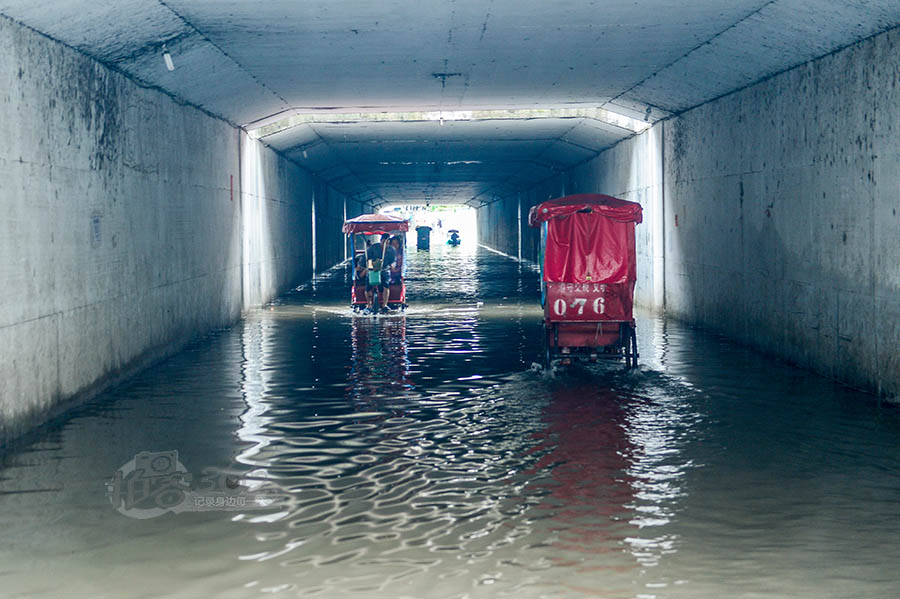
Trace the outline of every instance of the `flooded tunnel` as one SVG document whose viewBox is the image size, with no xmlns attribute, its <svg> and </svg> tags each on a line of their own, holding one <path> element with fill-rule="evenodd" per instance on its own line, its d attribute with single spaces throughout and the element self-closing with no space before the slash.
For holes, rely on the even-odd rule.
<svg viewBox="0 0 900 599">
<path fill-rule="evenodd" d="M 0 6 L 0 421 L 0 597 L 686 597 L 891 597 L 897 586 L 900 480 L 900 315 L 896 127 L 900 126 L 900 9 L 891 2 L 625 2 L 208 2 L 7 2 Z M 597 194 L 641 205 L 630 242 L 638 367 L 613 360 L 548 360 L 547 236 L 528 215 L 546 200 Z M 376 315 L 350 309 L 356 248 L 341 229 L 347 220 L 375 213 L 412 218 L 402 254 L 406 309 Z M 447 245 L 448 213 L 472 212 L 459 246 Z M 413 225 L 426 215 L 433 226 L 430 248 L 417 247 Z"/>
</svg>

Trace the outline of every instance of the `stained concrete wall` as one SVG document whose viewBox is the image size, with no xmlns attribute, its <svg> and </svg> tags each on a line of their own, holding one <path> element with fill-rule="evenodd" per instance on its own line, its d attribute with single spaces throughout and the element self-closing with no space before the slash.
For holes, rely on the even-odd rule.
<svg viewBox="0 0 900 599">
<path fill-rule="evenodd" d="M 502 197 L 477 210 L 477 226 L 479 243 L 485 246 L 513 257 L 537 264 L 538 259 L 540 235 L 539 230 L 528 225 L 529 208 L 546 200 L 565 195 L 567 182 L 565 176 L 554 176 L 527 190 Z"/>
<path fill-rule="evenodd" d="M 851 384 L 893 395 L 900 393 L 900 219 L 900 155 L 895 136 L 900 127 L 900 91 L 896 66 L 900 60 L 900 32 L 892 31 L 691 112 L 672 122 L 666 136 L 666 193 L 672 218 L 666 240 L 667 250 L 669 309 L 681 318 L 713 326 L 730 335 Z"/>
<path fill-rule="evenodd" d="M 477 211 L 477 228 L 478 242 L 481 244 L 514 257 L 518 257 L 518 228 L 520 224 L 518 220 L 517 213 L 519 203 L 517 196 L 508 196 L 491 203 Z"/>
<path fill-rule="evenodd" d="M 344 249 L 346 238 L 341 232 L 344 219 L 345 201 L 337 192 L 323 184 L 317 189 L 315 198 L 316 202 L 315 218 L 317 231 L 316 240 L 316 264 L 318 273 L 344 260 Z M 347 218 L 353 218 L 353 207 L 359 205 L 355 202 L 348 202 L 345 207 L 349 213 Z"/>
<path fill-rule="evenodd" d="M 640 203 L 643 209 L 643 222 L 637 225 L 635 234 L 637 279 L 635 290 L 635 303 L 643 307 L 660 310 L 665 308 L 664 285 L 664 264 L 663 156 L 662 147 L 665 123 L 660 123 L 643 134 L 623 141 L 594 160 L 573 169 L 569 174 L 567 193 L 601 193 Z"/>
<path fill-rule="evenodd" d="M 136 84 L 74 51 L 0 17 L 0 209 L 0 443 L 138 369 L 180 348 L 189 339 L 238 319 L 243 309 L 262 303 L 311 274 L 310 217 L 313 177 L 226 123 Z"/>
<path fill-rule="evenodd" d="M 900 394 L 900 232 L 900 150 L 895 140 L 900 127 L 900 89 L 896 65 L 900 62 L 900 32 L 894 30 L 692 110 L 614 147 L 570 174 L 577 191 L 597 190 L 661 207 L 664 225 L 644 228 L 638 246 L 665 247 L 650 260 L 657 269 L 663 260 L 664 305 L 670 315 L 711 329 L 844 382 L 891 396 Z M 650 271 L 646 249 L 638 270 Z M 650 164 L 664 165 L 658 177 Z"/>
<path fill-rule="evenodd" d="M 243 131 L 240 135 L 241 149 L 241 173 L 240 184 L 242 236 L 243 307 L 248 308 L 266 303 L 290 285 L 310 276 L 312 269 L 312 226 L 311 217 L 313 191 L 317 184 L 311 175 L 250 138 Z"/>
</svg>

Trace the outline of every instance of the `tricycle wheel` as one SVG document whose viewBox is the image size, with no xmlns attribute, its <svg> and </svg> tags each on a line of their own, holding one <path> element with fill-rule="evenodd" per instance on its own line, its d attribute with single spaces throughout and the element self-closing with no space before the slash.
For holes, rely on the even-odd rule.
<svg viewBox="0 0 900 599">
<path fill-rule="evenodd" d="M 636 339 L 636 333 L 635 328 L 627 324 L 623 324 L 622 337 L 621 336 L 625 358 L 625 365 L 626 369 L 631 369 L 637 367 L 637 359 L 638 357 Z"/>
<path fill-rule="evenodd" d="M 552 369 L 552 360 L 553 356 L 552 352 L 552 348 L 549 342 L 548 335 L 548 331 L 544 330 L 543 337 L 543 349 L 542 354 L 543 365 L 546 370 Z"/>
</svg>

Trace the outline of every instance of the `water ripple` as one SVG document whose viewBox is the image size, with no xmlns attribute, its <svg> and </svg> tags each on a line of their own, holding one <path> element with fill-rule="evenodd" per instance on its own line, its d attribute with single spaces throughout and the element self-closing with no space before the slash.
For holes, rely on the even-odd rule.
<svg viewBox="0 0 900 599">
<path fill-rule="evenodd" d="M 0 476 L 0 519 L 7 541 L 0 549 L 0 580 L 5 596 L 332 597 L 753 597 L 890 596 L 900 579 L 886 564 L 900 560 L 896 506 L 900 496 L 900 421 L 895 410 L 707 335 L 642 315 L 638 330 L 646 363 L 634 373 L 607 367 L 571 370 L 555 377 L 528 369 L 537 358 L 541 331 L 536 272 L 495 254 L 463 247 L 410 254 L 409 311 L 401 317 L 353 317 L 346 308 L 346 272 L 339 268 L 104 397 L 47 433 L 46 438 L 5 457 Z M 115 513 L 102 493 L 103 484 L 116 468 L 140 451 L 173 448 L 191 471 L 217 467 L 273 502 L 263 511 L 187 513 L 138 522 Z M 46 577 L 38 563 L 55 563 L 54 577 Z"/>
</svg>

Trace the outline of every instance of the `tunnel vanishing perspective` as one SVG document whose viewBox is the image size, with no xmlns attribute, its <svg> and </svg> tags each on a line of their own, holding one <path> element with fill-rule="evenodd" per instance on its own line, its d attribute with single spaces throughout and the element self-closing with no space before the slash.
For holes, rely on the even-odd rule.
<svg viewBox="0 0 900 599">
<path fill-rule="evenodd" d="M 138 596 L 128 581 L 140 581 L 152 596 L 559 596 L 750 597 L 889 596 L 900 580 L 887 565 L 895 559 L 900 373 L 900 151 L 900 4 L 888 1 L 787 0 L 561 2 L 126 0 L 116 2 L 0 0 L 0 507 L 9 542 L 0 550 L 0 596 Z M 533 205 L 575 194 L 601 194 L 640 205 L 633 269 L 640 366 L 630 373 L 588 364 L 560 373 L 541 369 L 541 232 L 527 222 Z M 364 318 L 349 309 L 355 250 L 341 229 L 346 220 L 389 210 L 410 222 L 403 258 L 404 314 Z M 478 227 L 451 244 L 447 206 L 471 209 Z M 143 497 L 135 481 L 148 472 L 178 483 Z M 430 243 L 417 247 L 415 226 L 428 226 Z M 47 582 L 42 562 L 60 565 L 59 577 Z M 178 584 L 163 589 L 161 572 Z"/>
</svg>

